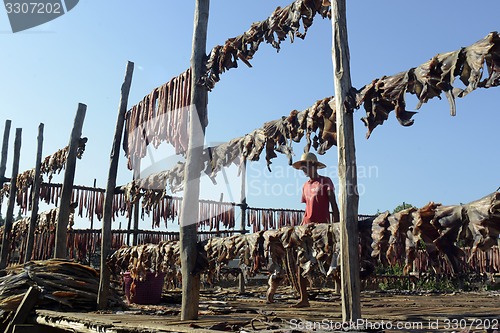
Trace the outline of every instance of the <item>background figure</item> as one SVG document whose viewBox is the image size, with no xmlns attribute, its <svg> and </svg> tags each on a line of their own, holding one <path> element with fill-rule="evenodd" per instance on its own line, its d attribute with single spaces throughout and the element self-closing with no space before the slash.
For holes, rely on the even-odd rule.
<svg viewBox="0 0 500 333">
<path fill-rule="evenodd" d="M 302 190 L 302 196 L 301 201 L 306 204 L 304 217 L 301 225 L 306 225 L 310 223 L 322 223 L 339 222 L 339 212 L 335 197 L 333 181 L 328 177 L 319 175 L 318 170 L 326 167 L 326 165 L 318 161 L 316 155 L 312 153 L 304 153 L 299 161 L 292 164 L 294 168 L 302 170 L 309 179 L 304 184 Z M 303 271 L 299 264 L 298 267 L 298 279 L 300 298 L 298 302 L 291 307 L 310 307 L 308 299 L 307 286 L 307 279 L 302 275 Z M 332 209 L 334 221 L 330 221 L 330 206 Z"/>
</svg>

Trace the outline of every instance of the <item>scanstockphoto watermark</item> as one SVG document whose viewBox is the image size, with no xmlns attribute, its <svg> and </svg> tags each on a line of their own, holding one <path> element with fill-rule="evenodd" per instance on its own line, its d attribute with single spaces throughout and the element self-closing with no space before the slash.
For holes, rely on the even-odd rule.
<svg viewBox="0 0 500 333">
<path fill-rule="evenodd" d="M 378 331 L 401 330 L 406 330 L 410 331 L 417 330 L 422 330 L 429 327 L 427 323 L 422 322 L 388 321 L 389 320 L 372 321 L 365 319 L 359 319 L 355 321 L 347 322 L 341 322 L 328 319 L 324 319 L 320 321 L 310 321 L 302 319 L 291 319 L 289 323 L 291 329 L 326 332 L 331 331 Z"/>
<path fill-rule="evenodd" d="M 13 33 L 22 31 L 44 24 L 57 18 L 65 14 L 74 8 L 78 4 L 79 0 L 33 0 L 29 1 L 9 0 L 4 0 L 4 4 L 10 23 L 11 28 Z"/>
<path fill-rule="evenodd" d="M 248 196 L 272 196 L 276 197 L 280 196 L 299 197 L 302 193 L 302 186 L 306 178 L 303 172 L 295 169 L 289 166 L 275 166 L 271 172 L 256 163 L 250 163 L 247 168 Z M 359 165 L 356 167 L 357 175 L 357 186 L 350 186 L 349 178 L 347 179 L 348 189 L 354 193 L 360 196 L 365 194 L 366 188 L 362 179 L 378 178 L 379 174 L 379 170 L 377 166 L 373 165 L 369 166 Z M 321 174 L 329 177 L 338 184 L 338 166 L 331 166 L 321 170 Z"/>
</svg>

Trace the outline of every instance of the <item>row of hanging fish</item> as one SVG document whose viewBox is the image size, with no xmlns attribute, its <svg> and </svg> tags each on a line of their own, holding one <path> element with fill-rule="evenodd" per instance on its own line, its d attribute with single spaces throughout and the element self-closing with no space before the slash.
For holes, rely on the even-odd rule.
<svg viewBox="0 0 500 333">
<path fill-rule="evenodd" d="M 53 257 L 53 253 L 55 242 L 55 230 L 56 230 L 59 208 L 54 208 L 38 214 L 36 223 L 34 225 L 34 240 L 32 258 L 44 260 Z M 17 263 L 21 263 L 24 262 L 25 255 L 31 218 L 30 217 L 26 217 L 13 222 L 9 240 L 10 242 L 10 247 L 8 255 L 8 262 L 12 262 L 16 260 L 13 256 L 14 254 L 18 254 Z M 74 224 L 74 211 L 70 211 L 68 225 L 68 229 L 71 230 Z M 0 229 L 0 237 L 3 237 L 4 230 L 5 230 L 3 225 Z"/>
<path fill-rule="evenodd" d="M 67 254 L 68 258 L 88 265 L 95 255 L 101 243 L 101 233 L 100 229 L 73 229 L 74 221 L 74 213 L 71 212 L 68 226 L 67 237 Z M 48 211 L 40 213 L 35 227 L 33 245 L 33 251 L 31 256 L 31 260 L 46 260 L 54 257 L 54 251 L 56 234 L 58 207 Z M 30 218 L 28 217 L 14 222 L 12 227 L 8 257 L 8 262 L 22 264 L 24 262 L 27 245 Z M 179 234 L 174 232 L 164 232 L 144 231 L 142 230 L 136 235 L 138 244 L 151 243 L 157 243 L 179 239 Z M 131 242 L 132 231 L 120 230 L 113 230 L 111 238 L 111 249 L 117 249 Z M 3 235 L 4 228 L 0 226 L 0 240 Z"/>
<path fill-rule="evenodd" d="M 413 125 L 412 117 L 416 112 L 406 111 L 405 93 L 416 94 L 419 100 L 418 110 L 422 104 L 444 92 L 450 103 L 451 113 L 456 114 L 454 97 L 463 97 L 478 87 L 490 88 L 500 85 L 500 36 L 495 31 L 473 45 L 456 51 L 437 55 L 427 62 L 417 67 L 401 73 L 376 79 L 358 91 L 352 90 L 348 96 L 352 108 L 363 106 L 367 114 L 363 121 L 368 129 L 367 138 L 375 127 L 386 120 L 390 111 L 396 110 L 396 117 L 403 126 Z M 337 143 L 335 106 L 333 96 L 318 101 L 310 108 L 301 112 L 294 110 L 286 117 L 266 123 L 263 128 L 257 129 L 241 138 L 234 139 L 222 145 L 208 149 L 205 154 L 206 173 L 213 176 L 222 167 L 227 166 L 240 156 L 252 161 L 258 160 L 262 151 L 266 148 L 266 159 L 269 167 L 272 158 L 276 157 L 276 151 L 286 154 L 291 162 L 292 156 L 291 141 L 299 142 L 305 133 L 307 141 L 305 151 L 309 151 L 311 144 L 321 155 Z M 310 12 L 309 7 L 328 9 L 328 6 L 321 6 L 319 1 L 298 1 L 274 13 L 279 17 L 285 12 L 291 13 L 295 10 Z M 466 85 L 465 89 L 453 88 L 454 77 L 458 77 Z M 488 70 L 488 77 L 481 81 L 484 65 Z M 261 25 L 270 25 L 264 20 Z M 274 18 L 269 22 L 280 22 Z M 179 180 L 175 184 L 183 184 Z M 227 45 L 231 45 L 231 39 Z M 311 139 L 313 132 L 315 136 Z"/>
<path fill-rule="evenodd" d="M 286 269 L 280 266 L 290 257 L 285 253 L 292 254 L 296 257 L 301 258 L 300 263 L 305 269 L 306 274 L 317 274 L 318 270 L 322 271 L 325 276 L 330 265 L 333 251 L 338 252 L 338 226 L 326 224 L 304 226 L 286 227 L 275 230 L 262 231 L 257 233 L 231 236 L 227 237 L 214 237 L 198 242 L 198 254 L 193 274 L 204 273 L 208 282 L 213 282 L 232 259 L 239 259 L 241 267 L 246 267 L 249 275 L 254 275 L 267 268 L 271 273 L 279 269 Z M 107 259 L 108 268 L 115 274 L 129 270 L 135 279 L 145 279 L 147 272 L 164 272 L 167 276 L 166 280 L 178 279 L 181 274 L 179 244 L 178 240 L 165 243 L 144 245 L 120 248 Z M 297 266 L 295 261 L 288 266 Z M 269 266 L 272 261 L 273 265 Z"/>
<path fill-rule="evenodd" d="M 500 85 L 500 36 L 498 32 L 492 32 L 484 38 L 473 44 L 456 51 L 439 54 L 433 57 L 427 62 L 419 66 L 397 74 L 376 79 L 359 90 L 356 103 L 359 108 L 362 104 L 367 114 L 362 119 L 368 129 L 367 139 L 376 126 L 383 124 L 391 111 L 395 110 L 396 117 L 403 126 L 411 126 L 415 120 L 411 119 L 416 112 L 406 110 L 405 93 L 415 94 L 419 101 L 416 109 L 420 108 L 422 104 L 435 97 L 439 97 L 443 91 L 449 103 L 451 116 L 456 114 L 455 98 L 464 96 L 479 87 L 488 88 Z M 457 77 L 465 85 L 465 89 L 454 87 L 454 81 Z M 484 67 L 487 71 L 487 75 L 483 80 Z"/>
<path fill-rule="evenodd" d="M 396 110 L 396 116 L 402 125 L 408 126 L 414 123 L 411 117 L 415 114 L 405 110 L 405 101 L 404 96 L 406 92 L 416 94 L 420 102 L 417 109 L 431 98 L 438 96 L 444 91 L 450 103 L 451 113 L 456 114 L 454 97 L 463 97 L 473 90 L 478 87 L 488 88 L 500 85 L 500 36 L 496 32 L 490 34 L 483 39 L 472 45 L 453 52 L 437 55 L 428 62 L 399 74 L 375 80 L 358 91 L 350 93 L 350 103 L 354 108 L 363 106 L 367 114 L 363 120 L 368 129 L 367 138 L 376 126 L 382 124 L 387 118 L 390 111 Z M 284 151 L 291 161 L 291 145 L 282 144 L 289 138 L 298 143 L 305 133 L 307 141 L 305 151 L 309 151 L 311 144 L 321 155 L 337 143 L 335 106 L 333 97 L 317 101 L 314 106 L 302 112 L 292 111 L 288 118 L 282 118 L 268 123 L 263 127 L 268 130 L 257 129 L 246 138 L 250 148 L 243 151 L 243 155 L 251 160 L 257 159 L 266 144 L 266 158 L 268 165 L 274 153 L 267 148 L 273 145 L 268 143 L 268 136 L 275 129 L 274 150 L 280 152 Z M 453 88 L 452 84 L 455 77 L 459 77 L 462 82 L 466 85 L 465 89 Z M 487 68 L 488 76 L 483 79 L 483 65 Z M 318 134 L 311 140 L 311 134 L 317 130 Z M 351 101 L 355 95 L 356 102 Z"/>
<path fill-rule="evenodd" d="M 96 217 L 100 222 L 103 216 L 103 209 L 105 193 L 103 189 L 80 186 L 74 186 L 72 191 L 71 202 L 78 207 L 77 213 L 79 217 L 83 217 L 88 218 L 92 223 Z M 42 183 L 40 186 L 40 191 L 39 200 L 48 204 L 52 204 L 58 207 L 62 192 L 62 184 Z M 121 191 L 117 191 L 112 202 L 112 216 L 113 220 L 120 216 L 127 216 L 131 208 L 130 204 L 125 199 L 125 194 Z M 16 202 L 20 209 L 22 214 L 27 214 L 28 210 L 32 210 L 32 194 L 33 187 L 29 187 L 22 191 L 18 191 L 16 195 Z M 1 199 L 3 193 L 8 194 L 10 186 L 4 183 L 4 187 L 0 196 Z"/>
<path fill-rule="evenodd" d="M 215 184 L 214 178 L 221 169 L 229 166 L 233 163 L 242 167 L 245 160 L 258 161 L 264 149 L 268 168 L 271 172 L 272 159 L 277 157 L 277 153 L 281 153 L 287 156 L 290 165 L 294 155 L 291 142 L 300 142 L 305 135 L 307 142 L 303 151 L 309 151 L 312 145 L 321 155 L 338 142 L 335 124 L 335 114 L 333 98 L 325 98 L 316 102 L 313 106 L 302 111 L 293 110 L 288 117 L 283 117 L 277 120 L 265 123 L 262 128 L 257 129 L 246 135 L 216 146 L 205 148 L 202 155 L 203 169 Z M 154 189 L 163 189 L 167 187 L 173 194 L 183 190 L 183 184 L 185 163 L 179 162 L 172 169 L 153 174 L 142 179 L 136 180 L 126 185 L 132 193 L 135 188 Z"/>
<path fill-rule="evenodd" d="M 252 67 L 249 62 L 257 51 L 260 44 L 264 41 L 279 51 L 281 42 L 288 36 L 293 44 L 295 36 L 304 40 L 308 29 L 312 24 L 314 18 L 318 12 L 323 18 L 331 16 L 328 2 L 323 0 L 296 0 L 291 4 L 283 8 L 279 7 L 264 21 L 253 23 L 249 29 L 241 35 L 227 40 L 224 45 L 218 45 L 213 48 L 210 53 L 206 64 L 207 72 L 202 75 L 201 82 L 208 90 L 212 90 L 217 82 L 220 80 L 220 75 L 227 70 L 238 67 L 238 60 L 244 62 L 248 67 Z"/>
<path fill-rule="evenodd" d="M 177 154 L 186 154 L 189 140 L 188 131 L 189 110 L 188 108 L 191 102 L 191 69 L 188 70 L 159 87 L 155 88 L 152 92 L 144 97 L 142 101 L 135 105 L 126 113 L 125 118 L 124 137 L 123 148 L 128 159 L 128 167 L 131 171 L 134 167 L 133 162 L 134 158 L 141 158 L 147 155 L 147 147 L 150 143 L 156 148 L 164 141 L 173 145 Z"/>
<path fill-rule="evenodd" d="M 17 194 L 16 201 L 25 214 L 27 210 L 31 205 L 31 196 L 29 193 L 33 188 L 35 176 L 35 168 L 33 168 L 18 174 L 16 181 Z M 41 163 L 40 170 L 40 176 L 41 174 L 40 182 L 43 182 L 43 175 L 47 175 L 50 183 L 54 173 L 60 173 L 65 166 L 69 150 L 69 145 L 44 158 Z M 77 149 L 77 158 L 81 159 L 85 150 L 87 138 L 79 138 Z M 0 191 L 0 204 L 2 203 L 3 197 L 8 195 L 10 190 L 10 184 L 4 184 L 3 188 Z"/>
<path fill-rule="evenodd" d="M 153 229 L 160 226 L 162 220 L 166 228 L 169 222 L 179 218 L 180 209 L 183 199 L 165 195 L 163 192 L 148 190 L 144 192 L 142 204 L 141 216 L 143 220 L 146 214 L 151 217 Z M 201 200 L 199 202 L 199 210 L 197 224 L 199 230 L 209 229 L 210 231 L 214 230 L 218 230 L 221 226 L 226 229 L 233 229 L 235 226 L 235 204 L 232 203 Z"/>
<path fill-rule="evenodd" d="M 252 227 L 252 232 L 267 231 L 265 230 L 275 229 L 287 226 L 297 226 L 301 224 L 304 215 L 304 211 L 298 210 L 262 209 L 264 208 L 246 208 L 246 215 L 247 227 Z"/>
<path fill-rule="evenodd" d="M 419 209 L 412 207 L 394 214 L 387 212 L 381 214 L 373 220 L 372 233 L 372 256 L 385 265 L 403 264 L 406 274 L 413 269 L 419 271 L 422 265 L 431 267 L 439 274 L 443 268 L 439 261 L 439 257 L 445 257 L 449 263 L 452 272 L 457 273 L 463 271 L 464 266 L 470 266 L 474 262 L 473 258 L 479 250 L 486 251 L 497 245 L 500 232 L 500 192 L 495 192 L 480 199 L 467 204 L 461 205 L 444 206 L 438 203 L 431 202 Z M 500 257 L 495 255 L 499 252 L 494 250 L 490 256 L 492 265 L 488 267 L 494 272 L 498 272 L 500 268 Z M 428 263 L 415 262 L 418 251 L 423 247 L 428 256 Z M 471 247 L 471 252 L 466 255 L 463 248 L 458 247 L 458 243 L 464 248 Z"/>
<path fill-rule="evenodd" d="M 68 260 L 58 259 L 53 259 L 45 261 L 33 261 L 20 266 L 11 267 L 7 269 L 7 275 L 0 277 L 0 309 L 7 311 L 15 311 L 31 286 L 37 288 L 41 294 L 36 304 L 37 308 L 44 309 L 82 311 L 92 311 L 97 309 L 97 297 L 99 289 L 99 273 L 92 268 Z M 123 301 L 114 289 L 109 291 L 108 305 L 112 307 L 123 305 Z"/>
<path fill-rule="evenodd" d="M 353 89 L 348 93 L 347 105 L 353 109 L 363 106 L 367 115 L 362 119 L 368 129 L 367 137 L 369 137 L 374 128 L 384 122 L 393 109 L 396 113 L 396 117 L 403 126 L 412 126 L 414 112 L 406 110 L 405 95 L 408 92 L 416 95 L 419 100 L 418 110 L 422 104 L 444 92 L 450 104 L 451 114 L 455 114 L 455 97 L 463 97 L 478 87 L 488 88 L 500 85 L 500 36 L 496 31 L 472 45 L 456 51 L 437 55 L 427 62 L 417 67 L 401 73 L 376 79 L 359 90 Z M 240 138 L 235 139 L 206 151 L 204 161 L 206 165 L 205 172 L 212 177 L 223 167 L 246 160 L 258 161 L 265 148 L 268 169 L 277 152 L 286 154 L 290 164 L 293 154 L 291 142 L 299 142 L 306 136 L 305 152 L 309 151 L 312 146 L 319 154 L 323 154 L 337 143 L 335 103 L 333 96 L 317 101 L 312 107 L 300 112 L 296 110 L 291 111 L 290 115 L 267 123 L 262 127 Z M 170 189 L 175 192 L 182 189 L 184 164 L 180 163 L 175 168 L 175 172 L 164 172 L 169 184 L 176 184 Z M 457 77 L 467 86 L 463 89 L 453 87 L 453 81 Z M 483 67 L 487 68 L 488 76 L 483 79 Z"/>
<path fill-rule="evenodd" d="M 103 216 L 103 209 L 105 193 L 103 189 L 80 186 L 74 186 L 72 191 L 71 202 L 75 204 L 78 208 L 77 213 L 78 216 L 88 218 L 92 223 L 95 217 L 100 221 Z M 40 201 L 58 206 L 62 192 L 62 184 L 42 183 L 40 187 Z M 117 216 L 128 215 L 130 207 L 126 201 L 124 193 L 118 191 L 114 196 L 112 204 L 112 217 L 114 221 Z M 26 191 L 17 193 L 17 204 L 25 215 L 31 208 L 32 200 L 32 188 L 28 188 Z"/>
<path fill-rule="evenodd" d="M 181 198 L 177 198 L 165 195 L 164 191 L 147 190 L 143 193 L 142 200 L 141 218 L 144 220 L 145 215 L 151 216 L 152 224 L 152 229 L 160 227 L 162 219 L 166 228 L 168 226 L 168 222 L 174 221 L 179 215 L 180 207 L 182 200 Z"/>
<path fill-rule="evenodd" d="M 198 230 L 202 230 L 209 229 L 210 231 L 219 230 L 221 226 L 225 229 L 234 229 L 235 225 L 235 204 L 231 203 L 211 201 L 200 201 L 199 204 Z"/>
<path fill-rule="evenodd" d="M 124 246 L 113 253 L 107 260 L 107 264 L 113 274 L 117 274 L 121 272 L 129 271 L 133 279 L 141 281 L 145 279 L 148 272 L 161 272 L 166 274 L 165 281 L 174 281 L 179 273 L 180 261 L 180 244 L 178 240 L 167 242 L 162 242 L 158 244 L 144 244 L 130 247 Z"/>
<path fill-rule="evenodd" d="M 42 160 L 40 168 L 41 182 L 43 181 L 43 175 L 47 175 L 49 183 L 55 173 L 59 174 L 65 167 L 69 150 L 69 145 L 46 157 Z M 29 188 L 33 186 L 35 175 L 35 168 L 32 168 L 17 175 L 16 183 L 17 191 L 25 193 Z M 85 150 L 86 144 L 88 139 L 84 137 L 79 139 L 77 149 L 77 158 L 81 159 Z"/>
</svg>

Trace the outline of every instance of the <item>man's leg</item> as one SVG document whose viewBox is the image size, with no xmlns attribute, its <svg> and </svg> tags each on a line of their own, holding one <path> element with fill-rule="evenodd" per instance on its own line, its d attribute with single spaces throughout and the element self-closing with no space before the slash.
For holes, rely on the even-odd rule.
<svg viewBox="0 0 500 333">
<path fill-rule="evenodd" d="M 306 278 L 302 276 L 302 270 L 299 265 L 298 270 L 298 281 L 300 294 L 300 298 L 298 302 L 290 307 L 298 308 L 309 307 L 310 305 L 309 301 L 308 300 L 307 283 L 307 279 Z"/>
</svg>

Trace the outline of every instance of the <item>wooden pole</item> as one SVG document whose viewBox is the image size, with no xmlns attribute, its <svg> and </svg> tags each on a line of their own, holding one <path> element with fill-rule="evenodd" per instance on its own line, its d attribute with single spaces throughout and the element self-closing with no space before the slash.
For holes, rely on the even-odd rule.
<svg viewBox="0 0 500 333">
<path fill-rule="evenodd" d="M 97 206 L 97 200 L 99 200 L 99 196 L 97 195 L 95 190 L 96 188 L 96 181 L 95 177 L 93 183 L 94 193 L 93 199 L 95 207 Z M 94 229 L 93 220 L 93 216 L 91 216 L 90 221 L 90 229 L 92 230 Z"/>
<path fill-rule="evenodd" d="M 136 202 L 134 203 L 132 207 L 133 213 L 133 246 L 139 245 L 138 244 L 138 239 L 140 208 L 140 203 L 141 197 L 138 197 Z M 135 180 L 140 178 L 140 166 L 141 162 L 140 158 L 134 156 L 133 165 L 133 179 Z"/>
<path fill-rule="evenodd" d="M 200 283 L 200 275 L 193 273 L 195 267 L 197 255 L 197 224 L 199 205 L 198 207 L 200 182 L 199 178 L 203 167 L 201 162 L 203 151 L 205 128 L 207 124 L 207 89 L 203 86 L 196 84 L 205 68 L 204 61 L 206 54 L 206 42 L 209 11 L 209 0 L 196 0 L 192 46 L 191 66 L 192 70 L 191 78 L 192 82 L 190 113 L 189 141 L 184 179 L 184 196 L 181 208 L 180 219 L 180 250 L 182 273 L 182 291 L 181 320 L 192 320 L 198 318 Z"/>
<path fill-rule="evenodd" d="M 242 157 L 244 159 L 241 172 L 241 183 L 240 204 L 241 210 L 240 229 L 242 234 L 246 233 L 246 211 L 247 207 L 246 192 L 246 166 L 247 162 L 246 158 Z"/>
<path fill-rule="evenodd" d="M 100 282 L 97 302 L 100 309 L 107 308 L 110 285 L 110 273 L 106 261 L 109 254 L 112 240 L 112 236 L 111 232 L 112 226 L 113 202 L 115 191 L 118 166 L 120 151 L 121 140 L 123 133 L 125 114 L 127 110 L 127 103 L 129 95 L 132 78 L 134 63 L 129 61 L 126 67 L 126 73 L 124 81 L 121 88 L 121 96 L 112 149 L 110 155 L 110 164 L 103 208 L 103 214 L 101 246 Z"/>
<path fill-rule="evenodd" d="M 347 30 L 345 0 L 336 0 L 332 2 L 332 56 L 334 71 L 335 101 L 338 142 L 339 197 L 341 252 L 341 281 L 342 317 L 344 322 L 354 322 L 361 317 L 359 267 L 357 220 L 359 196 L 357 190 L 357 178 L 354 133 L 353 108 L 348 102 L 350 91 L 352 87 L 350 75 L 349 52 Z"/>
<path fill-rule="evenodd" d="M 3 140 L 1 156 L 0 165 L 0 188 L 2 188 L 5 181 L 5 175 L 7 159 L 8 149 L 8 143 L 10 134 L 11 120 L 6 120 L 5 123 Z"/>
<path fill-rule="evenodd" d="M 3 141 L 1 154 L 0 165 L 0 189 L 3 188 L 4 183 L 6 180 L 5 175 L 7 159 L 8 149 L 8 143 L 10 134 L 11 120 L 6 120 L 5 123 Z M 0 216 L 1 214 L 1 201 L 0 199 Z"/>
<path fill-rule="evenodd" d="M 12 230 L 14 205 L 16 200 L 17 187 L 16 182 L 18 174 L 19 168 L 19 164 L 21 143 L 22 129 L 20 128 L 16 128 L 16 132 L 14 146 L 14 155 L 10 188 L 7 212 L 4 227 L 4 231 L 3 235 L 0 259 L 0 270 L 7 268 L 7 261 L 10 248 L 11 230 Z"/>
<path fill-rule="evenodd" d="M 128 217 L 127 230 L 126 244 L 129 246 L 131 245 L 130 243 L 130 239 L 132 223 L 132 217 L 133 215 L 131 211 Z"/>
<path fill-rule="evenodd" d="M 243 236 L 246 232 L 246 210 L 247 206 L 246 195 L 246 162 L 247 164 L 246 158 L 242 156 L 243 162 L 241 172 L 241 189 L 240 200 L 241 216 L 240 223 L 241 221 L 240 230 Z M 245 281 L 243 271 L 241 271 L 238 277 L 239 281 L 239 293 L 241 294 L 245 293 Z"/>
<path fill-rule="evenodd" d="M 38 128 L 37 147 L 37 152 L 35 168 L 35 178 L 33 183 L 32 198 L 32 208 L 28 233 L 27 246 L 25 255 L 24 262 L 27 262 L 31 260 L 34 243 L 34 236 L 37 223 L 39 205 L 39 201 L 41 180 L 41 166 L 42 158 L 43 142 L 43 138 L 44 124 L 40 123 Z"/>
<path fill-rule="evenodd" d="M 134 246 L 138 245 L 138 241 L 139 223 L 139 217 L 140 207 L 139 200 L 141 199 L 138 199 L 138 201 L 134 203 L 132 207 L 133 213 L 134 224 L 133 229 L 133 246 Z"/>
<path fill-rule="evenodd" d="M 71 199 L 73 187 L 76 166 L 77 152 L 79 141 L 81 137 L 83 125 L 87 108 L 85 104 L 79 103 L 70 139 L 63 183 L 62 188 L 60 205 L 57 217 L 55 248 L 54 257 L 59 258 L 66 259 L 67 255 L 67 228 L 69 221 Z"/>
</svg>

